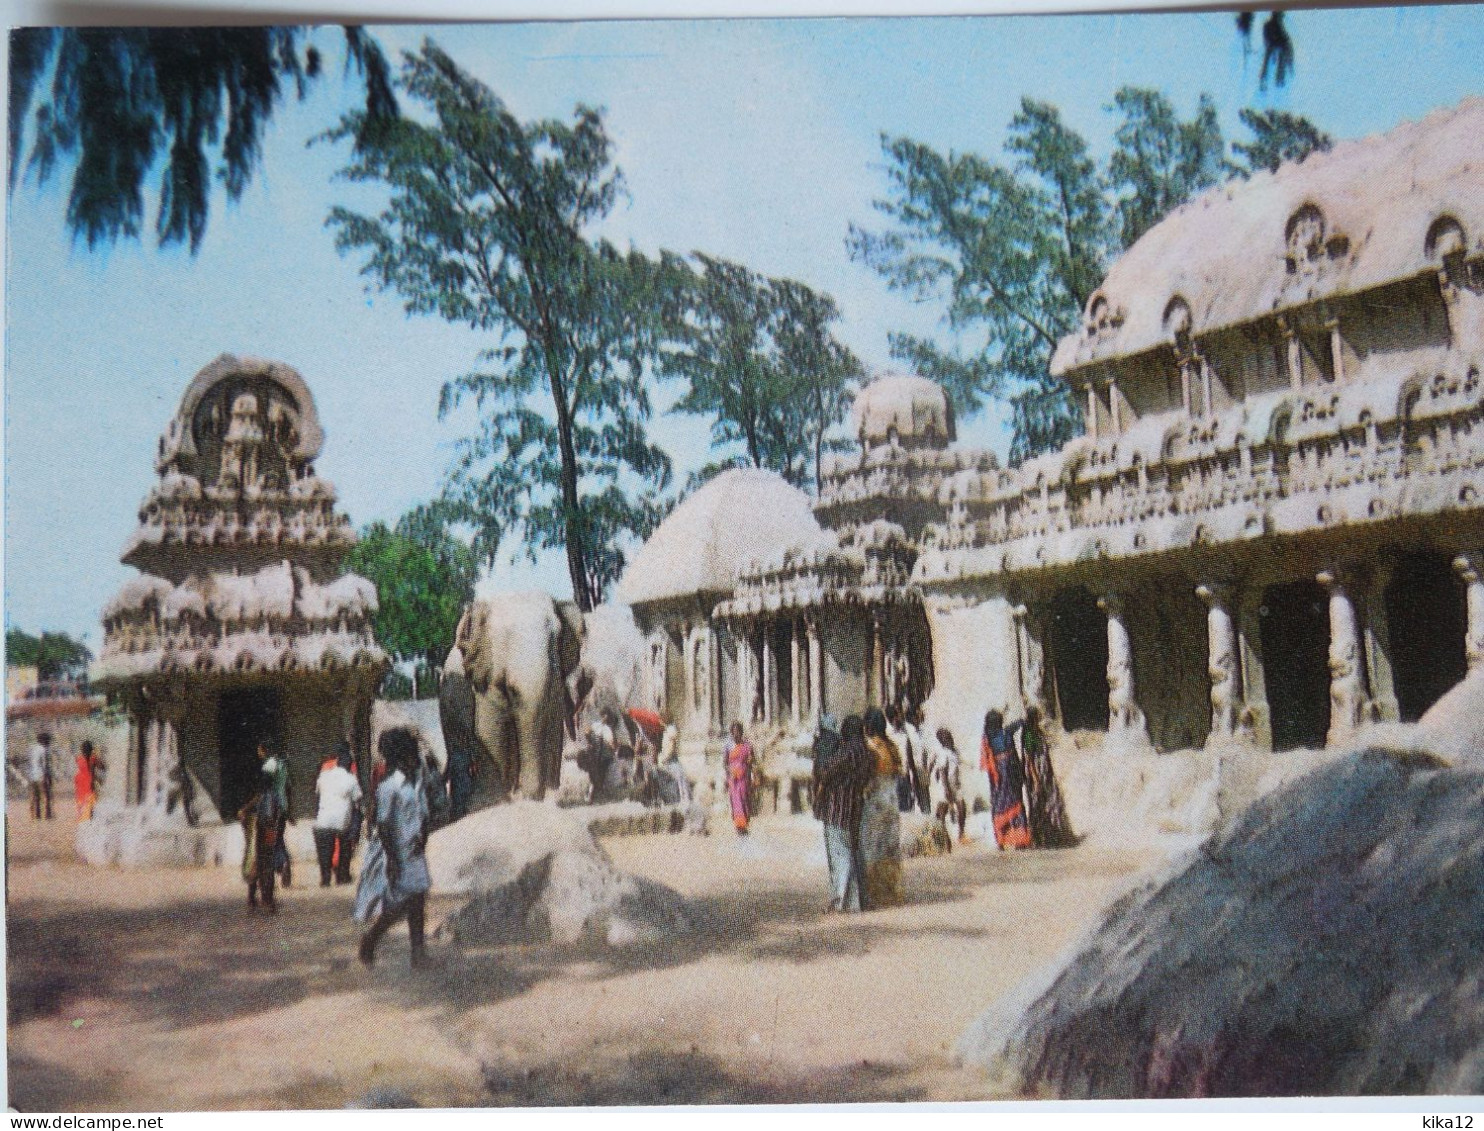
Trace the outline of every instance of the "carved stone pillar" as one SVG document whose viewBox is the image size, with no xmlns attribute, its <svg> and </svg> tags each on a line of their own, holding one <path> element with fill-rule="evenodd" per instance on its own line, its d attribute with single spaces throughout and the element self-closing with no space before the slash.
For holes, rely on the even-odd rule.
<svg viewBox="0 0 1484 1131">
<path fill-rule="evenodd" d="M 1231 587 L 1222 583 L 1200 584 L 1195 592 L 1208 609 L 1208 675 L 1210 682 L 1211 722 L 1207 745 L 1231 740 L 1236 735 L 1241 694 L 1238 642 L 1232 612 Z"/>
<path fill-rule="evenodd" d="M 1095 441 L 1099 438 L 1097 396 L 1095 386 L 1090 379 L 1087 386 L 1087 401 L 1085 431 L 1090 438 Z"/>
<path fill-rule="evenodd" d="M 159 790 L 161 722 L 157 715 L 152 713 L 144 729 L 144 744 L 139 803 L 142 807 L 154 807 Z"/>
<path fill-rule="evenodd" d="M 771 725 L 777 718 L 777 688 L 776 659 L 770 638 L 772 625 L 765 625 L 762 635 L 763 710 L 764 720 Z"/>
<path fill-rule="evenodd" d="M 812 717 L 816 723 L 825 710 L 823 650 L 821 644 L 817 618 L 811 616 L 806 623 L 810 678 L 810 704 Z"/>
<path fill-rule="evenodd" d="M 1395 690 L 1388 617 L 1385 600 L 1385 591 L 1391 579 L 1394 563 L 1384 554 L 1369 571 L 1362 613 L 1365 669 L 1369 677 L 1370 698 L 1375 718 L 1386 723 L 1400 721 L 1400 709 Z"/>
<path fill-rule="evenodd" d="M 1338 319 L 1332 318 L 1325 324 L 1328 331 L 1334 381 L 1338 383 L 1345 381 L 1345 365 L 1343 349 L 1343 338 L 1341 334 Z"/>
<path fill-rule="evenodd" d="M 694 625 L 687 621 L 682 626 L 682 641 L 681 654 L 683 674 L 683 700 L 685 707 L 685 713 L 688 718 L 693 717 L 697 698 L 697 690 L 695 682 L 695 649 L 697 645 L 696 630 Z"/>
<path fill-rule="evenodd" d="M 1237 624 L 1241 686 L 1245 703 L 1238 717 L 1238 726 L 1241 733 L 1262 749 L 1272 749 L 1271 719 L 1267 700 L 1265 667 L 1261 644 L 1262 586 L 1242 586 L 1237 601 Z"/>
<path fill-rule="evenodd" d="M 719 625 L 713 625 L 708 631 L 707 636 L 710 659 L 711 685 L 709 689 L 708 720 L 708 733 L 717 733 L 724 725 L 723 717 L 725 709 L 721 630 Z"/>
<path fill-rule="evenodd" d="M 1041 624 L 1025 604 L 1012 607 L 1012 614 L 1014 618 L 1017 650 L 1019 689 L 1022 700 L 1026 706 L 1037 705 L 1045 710 L 1044 696 L 1045 682 L 1045 652 Z"/>
<path fill-rule="evenodd" d="M 885 661 L 882 632 L 879 616 L 873 616 L 870 661 L 871 676 L 869 681 L 873 686 L 869 688 L 868 701 L 872 706 L 884 707 L 886 691 L 885 674 Z"/>
<path fill-rule="evenodd" d="M 1150 746 L 1145 718 L 1136 700 L 1131 639 L 1126 626 L 1121 594 L 1109 593 L 1098 599 L 1098 606 L 1107 614 L 1108 647 L 1107 676 L 1109 687 L 1109 738 L 1113 743 L 1124 746 Z"/>
<path fill-rule="evenodd" d="M 1330 640 L 1329 657 L 1331 716 L 1326 742 L 1328 746 L 1336 746 L 1348 741 L 1358 728 L 1363 718 L 1366 696 L 1359 623 L 1354 604 L 1345 580 L 1336 569 L 1319 572 L 1316 579 L 1329 593 Z"/>
<path fill-rule="evenodd" d="M 1296 391 L 1302 387 L 1302 348 L 1295 329 L 1287 319 L 1280 318 L 1277 323 L 1285 341 L 1287 365 L 1290 388 Z"/>
<path fill-rule="evenodd" d="M 1454 560 L 1453 566 L 1466 587 L 1466 599 L 1467 619 L 1465 639 L 1465 648 L 1469 672 L 1474 672 L 1484 666 L 1484 551 L 1459 554 Z"/>
<path fill-rule="evenodd" d="M 790 622 L 790 668 L 791 686 L 790 721 L 796 728 L 802 719 L 802 702 L 805 681 L 801 657 L 799 620 L 796 618 Z"/>
<path fill-rule="evenodd" d="M 738 665 L 736 719 L 746 725 L 752 722 L 752 711 L 756 682 L 753 666 L 752 644 L 750 631 L 744 622 L 736 634 L 738 643 L 737 656 Z M 727 725 L 724 719 L 723 727 Z"/>
</svg>

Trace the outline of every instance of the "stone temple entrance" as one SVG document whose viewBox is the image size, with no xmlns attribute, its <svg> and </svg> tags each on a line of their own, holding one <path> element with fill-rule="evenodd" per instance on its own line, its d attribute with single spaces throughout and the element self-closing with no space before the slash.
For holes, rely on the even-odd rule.
<svg viewBox="0 0 1484 1131">
<path fill-rule="evenodd" d="M 277 688 L 259 687 L 222 692 L 218 706 L 221 811 L 230 820 L 251 797 L 259 785 L 260 765 L 257 756 L 257 745 L 265 741 L 275 752 L 281 748 L 281 700 Z"/>
<path fill-rule="evenodd" d="M 1073 588 L 1059 591 L 1050 603 L 1048 619 L 1050 692 L 1064 730 L 1107 730 L 1109 721 L 1108 646 L 1108 625 L 1106 616 L 1087 589 Z"/>
<path fill-rule="evenodd" d="M 1315 582 L 1303 581 L 1267 587 L 1260 608 L 1260 636 L 1274 750 L 1324 747 L 1330 718 L 1328 655 L 1329 645 L 1328 594 Z"/>
<path fill-rule="evenodd" d="M 1421 553 L 1406 556 L 1398 562 L 1384 594 L 1394 686 L 1401 720 L 1416 721 L 1448 690 L 1466 676 L 1465 636 L 1467 623 L 1466 595 L 1448 555 Z"/>
</svg>

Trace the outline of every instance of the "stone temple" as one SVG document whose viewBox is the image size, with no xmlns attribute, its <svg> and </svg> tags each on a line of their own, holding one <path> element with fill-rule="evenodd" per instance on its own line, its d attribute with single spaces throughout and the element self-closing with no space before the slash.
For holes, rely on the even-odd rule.
<svg viewBox="0 0 1484 1131">
<path fill-rule="evenodd" d="M 864 388 L 854 407 L 858 450 L 835 460 L 815 500 L 762 471 L 728 471 L 679 506 L 635 559 L 619 590 L 650 639 L 649 703 L 676 716 L 691 757 L 716 756 L 726 724 L 740 718 L 771 748 L 801 750 L 820 711 L 842 714 L 901 699 L 925 702 L 930 726 L 950 726 L 961 751 L 974 751 L 984 710 L 1041 707 L 1055 734 L 1089 737 L 1107 751 L 1282 750 L 1340 745 L 1365 723 L 1415 719 L 1484 656 L 1484 100 L 1472 99 L 1422 120 L 1211 190 L 1167 216 L 1115 262 L 1051 364 L 1081 404 L 1086 434 L 1013 470 L 988 453 L 958 449 L 945 396 L 921 377 L 888 376 Z"/>
<path fill-rule="evenodd" d="M 155 463 L 158 480 L 141 506 L 138 527 L 125 545 L 121 561 L 139 570 L 103 611 L 105 639 L 91 679 L 123 705 L 130 720 L 125 794 L 128 808 L 143 820 L 176 814 L 183 781 L 202 826 L 231 823 L 260 780 L 256 746 L 263 739 L 289 761 L 295 815 L 313 814 L 315 773 L 340 739 L 349 740 L 361 766 L 368 765 L 371 704 L 389 662 L 371 634 L 377 596 L 370 581 L 342 569 L 355 537 L 346 516 L 336 512 L 334 487 L 314 473 L 324 438 L 313 399 L 302 377 L 287 365 L 223 355 L 195 375 L 159 442 Z"/>
</svg>

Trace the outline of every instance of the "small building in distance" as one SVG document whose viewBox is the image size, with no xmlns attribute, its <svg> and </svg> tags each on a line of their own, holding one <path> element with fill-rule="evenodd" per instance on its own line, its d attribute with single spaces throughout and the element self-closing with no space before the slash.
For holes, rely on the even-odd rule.
<svg viewBox="0 0 1484 1131">
<path fill-rule="evenodd" d="M 180 813 L 182 794 L 193 797 L 193 815 L 204 823 L 231 822 L 261 780 L 256 745 L 265 741 L 289 766 L 295 815 L 312 814 L 317 766 L 347 739 L 362 767 L 368 767 L 372 701 L 389 662 L 371 634 L 377 596 L 370 581 L 342 569 L 355 537 L 346 517 L 336 511 L 334 486 L 314 473 L 324 439 L 313 399 L 300 374 L 283 364 L 223 355 L 195 375 L 158 443 L 155 465 L 158 478 L 139 511 L 139 525 L 124 547 L 122 561 L 140 570 L 103 610 L 104 642 L 90 677 L 128 712 L 128 764 L 110 769 L 125 776 L 126 806 L 157 818 Z"/>
</svg>

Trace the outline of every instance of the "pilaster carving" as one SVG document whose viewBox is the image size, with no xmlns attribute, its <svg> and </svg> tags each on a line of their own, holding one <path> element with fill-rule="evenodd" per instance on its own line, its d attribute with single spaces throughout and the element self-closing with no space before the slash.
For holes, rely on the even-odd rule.
<svg viewBox="0 0 1484 1131">
<path fill-rule="evenodd" d="M 1136 700 L 1131 639 L 1126 626 L 1122 596 L 1115 593 L 1108 593 L 1098 599 L 1098 605 L 1107 615 L 1108 646 L 1107 677 L 1109 688 L 1109 738 L 1122 745 L 1134 745 L 1146 747 L 1150 745 L 1145 718 Z"/>
<path fill-rule="evenodd" d="M 1465 638 L 1465 647 L 1469 672 L 1475 672 L 1484 666 L 1484 552 L 1474 551 L 1460 554 L 1454 559 L 1453 566 L 1466 588 L 1467 620 Z"/>
<path fill-rule="evenodd" d="M 1331 719 L 1326 741 L 1329 746 L 1341 745 L 1353 736 L 1363 719 L 1366 696 L 1359 623 L 1351 593 L 1352 582 L 1338 570 L 1332 568 L 1320 572 L 1315 579 L 1329 592 L 1330 639 L 1328 659 L 1330 676 Z"/>
<path fill-rule="evenodd" d="M 1197 585 L 1196 595 L 1207 606 L 1208 640 L 1208 675 L 1210 682 L 1211 721 L 1209 741 L 1229 740 L 1236 735 L 1242 697 L 1237 636 L 1232 613 L 1232 589 L 1228 584 L 1216 582 Z"/>
</svg>

